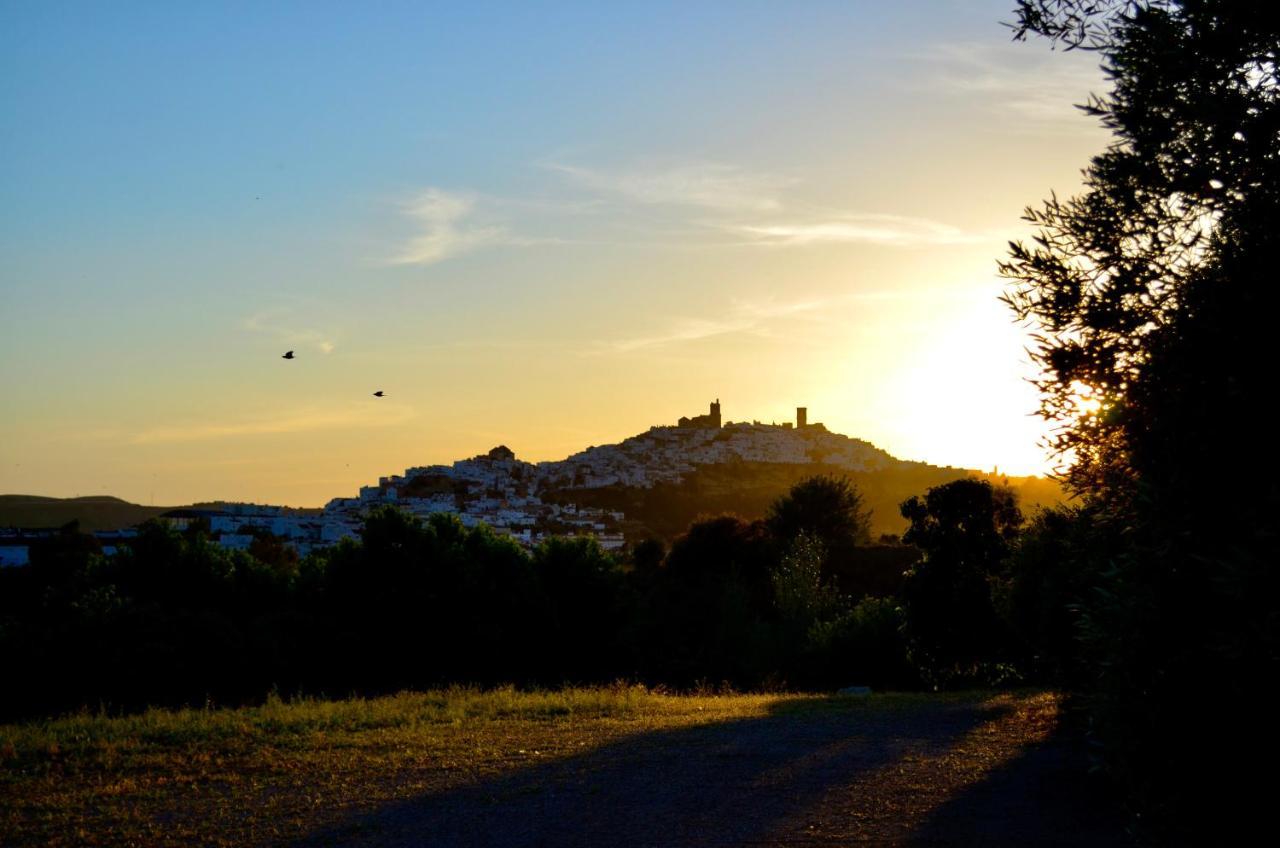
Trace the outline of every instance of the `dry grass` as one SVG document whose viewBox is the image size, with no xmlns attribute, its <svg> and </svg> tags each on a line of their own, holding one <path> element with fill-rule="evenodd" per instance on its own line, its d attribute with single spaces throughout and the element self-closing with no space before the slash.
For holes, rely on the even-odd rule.
<svg viewBox="0 0 1280 848">
<path fill-rule="evenodd" d="M 795 712 L 864 710 L 882 717 L 927 703 L 978 701 L 986 696 L 878 695 L 868 699 L 815 699 L 810 696 L 712 694 L 675 696 L 628 686 L 543 692 L 460 688 L 371 699 L 272 701 L 253 709 L 157 710 L 126 717 L 82 715 L 0 727 L 0 843 L 6 845 L 221 845 L 276 844 L 359 818 L 355 813 L 477 782 L 652 732 Z"/>
<path fill-rule="evenodd" d="M 545 758 L 579 754 L 629 734 L 753 716 L 796 696 L 732 695 L 670 696 L 633 686 L 539 692 L 459 688 L 370 699 L 280 701 L 273 698 L 260 707 L 204 710 L 151 710 L 138 715 L 114 718 L 85 714 L 0 728 L 0 842 L 21 845 L 231 845 L 287 839 L 336 820 L 349 811 L 456 786 Z"/>
</svg>

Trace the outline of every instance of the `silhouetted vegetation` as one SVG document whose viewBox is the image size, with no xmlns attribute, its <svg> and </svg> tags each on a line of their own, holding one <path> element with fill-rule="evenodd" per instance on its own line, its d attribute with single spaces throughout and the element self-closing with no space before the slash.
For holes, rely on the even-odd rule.
<svg viewBox="0 0 1280 848">
<path fill-rule="evenodd" d="M 73 526 L 35 545 L 30 566 L 0 571 L 0 648 L 11 660 L 5 712 L 13 717 L 87 706 L 126 710 L 152 705 L 254 702 L 272 691 L 315 694 L 377 693 L 455 683 L 546 685 L 634 680 L 683 688 L 727 684 L 743 688 L 917 687 L 923 667 L 909 660 L 899 589 L 921 550 L 908 544 L 865 545 L 867 518 L 859 493 L 845 481 L 816 478 L 802 482 L 773 506 L 769 521 L 720 516 L 698 519 L 668 550 L 651 539 L 620 555 L 608 554 L 591 538 L 552 539 L 530 551 L 485 527 L 468 528 L 446 513 L 423 521 L 389 507 L 366 518 L 359 540 L 347 540 L 299 561 L 290 547 L 263 533 L 243 552 L 214 545 L 198 521 L 181 532 L 166 522 L 145 523 L 136 539 L 109 557 Z"/>
<path fill-rule="evenodd" d="M 1014 245 L 1003 272 L 1015 282 L 1008 299 L 1019 316 L 1038 327 L 1044 415 L 1058 426 L 1057 446 L 1070 461 L 1068 481 L 1085 500 L 1085 509 L 1045 518 L 1018 557 L 1025 571 L 1011 598 L 1022 635 L 1038 632 L 1046 651 L 1038 660 L 1079 675 L 1089 689 L 1094 733 L 1106 769 L 1131 793 L 1136 809 L 1163 841 L 1236 842 L 1265 827 L 1266 786 L 1245 767 L 1246 752 L 1268 761 L 1276 749 L 1268 688 L 1280 664 L 1280 630 L 1276 614 L 1278 478 L 1264 459 L 1274 427 L 1263 407 L 1277 363 L 1270 327 L 1280 305 L 1274 279 L 1280 239 L 1280 19 L 1268 5 L 1206 0 L 1095 3 L 1073 0 L 1022 0 L 1017 34 L 1035 33 L 1067 47 L 1099 51 L 1113 86 L 1087 109 L 1115 133 L 1112 144 L 1089 164 L 1084 194 L 1068 200 L 1052 199 L 1027 216 L 1039 229 L 1034 246 Z M 1069 624 L 1035 603 L 1022 603 L 1045 589 L 1075 597 L 1084 642 L 1077 667 L 1064 637 Z"/>
<path fill-rule="evenodd" d="M 786 494 L 775 501 L 768 511 L 767 520 L 771 531 L 778 539 L 793 540 L 806 533 L 821 544 L 827 553 L 837 556 L 870 541 L 871 510 L 865 506 L 861 495 L 847 478 L 837 477 L 815 476 L 799 482 Z"/>
<path fill-rule="evenodd" d="M 1026 510 L 1059 505 L 1068 497 L 1056 480 L 1039 477 L 1011 477 L 919 463 L 904 463 L 873 471 L 855 471 L 818 461 L 802 463 L 743 462 L 705 464 L 684 475 L 679 483 L 661 482 L 648 487 L 614 485 L 596 488 L 568 489 L 543 494 L 544 500 L 624 511 L 629 536 L 636 538 L 654 537 L 670 543 L 701 515 L 731 513 L 749 520 L 765 517 L 777 499 L 787 494 L 796 484 L 816 476 L 845 481 L 859 493 L 861 505 L 870 511 L 869 530 L 873 537 L 901 535 L 908 525 L 897 509 L 902 500 L 953 480 L 980 477 L 1013 489 Z"/>
<path fill-rule="evenodd" d="M 960 480 L 931 489 L 923 498 L 913 497 L 902 504 L 901 512 L 912 524 L 902 540 L 921 549 L 924 558 L 907 573 L 902 593 L 907 641 L 911 658 L 930 683 L 937 687 L 976 682 L 999 682 L 1003 674 L 998 663 L 1008 639 L 992 598 L 993 579 L 1004 569 L 1011 545 L 1023 520 L 1012 493 L 980 480 Z"/>
<path fill-rule="evenodd" d="M 1061 563 L 1060 550 L 1087 553 L 1074 536 L 1075 512 L 1048 513 L 1033 521 L 1031 535 L 1017 538 L 1021 517 L 1011 492 L 977 479 L 951 482 L 901 504 L 912 526 L 901 542 L 867 544 L 869 519 L 861 494 L 846 480 L 821 476 L 801 481 L 770 507 L 768 520 L 749 521 L 730 515 L 702 517 L 667 548 L 650 538 L 619 554 L 606 553 L 592 538 L 554 538 L 529 551 L 484 526 L 465 528 L 454 515 L 437 514 L 424 521 L 389 506 L 369 513 L 359 536 L 299 560 L 290 546 L 260 531 L 246 553 L 214 545 L 199 521 L 180 531 L 163 521 L 144 524 L 137 538 L 109 557 L 73 525 L 35 545 L 30 566 L 0 570 L 0 649 L 11 659 L 6 715 L 31 715 L 86 706 L 127 710 L 153 705 L 256 702 L 272 691 L 318 695 L 373 694 L 451 684 L 553 686 L 629 680 L 684 689 L 723 684 L 752 689 L 818 689 L 857 685 L 902 689 L 1059 679 L 1073 659 L 1068 604 L 1086 584 Z"/>
</svg>

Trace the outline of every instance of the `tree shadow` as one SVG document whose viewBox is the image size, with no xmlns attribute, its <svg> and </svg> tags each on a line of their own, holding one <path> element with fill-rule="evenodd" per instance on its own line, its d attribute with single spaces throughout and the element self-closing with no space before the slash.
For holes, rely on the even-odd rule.
<svg viewBox="0 0 1280 848">
<path fill-rule="evenodd" d="M 500 846 L 579 846 L 736 845 L 777 840 L 772 835 L 833 789 L 851 784 L 858 777 L 912 756 L 929 756 L 945 750 L 977 726 L 999 718 L 1009 707 L 984 703 L 910 703 L 890 707 L 835 698 L 816 698 L 783 703 L 762 717 L 639 734 L 620 739 L 580 755 L 540 763 L 460 787 L 427 794 L 356 815 L 304 837 L 297 845 L 427 845 L 445 848 L 496 848 Z"/>
<path fill-rule="evenodd" d="M 1069 718 L 1058 722 L 1047 738 L 1031 746 L 933 809 L 927 819 L 913 832 L 906 843 L 915 846 L 952 845 L 1065 846 L 1126 846 L 1134 843 L 1126 829 L 1127 820 L 1112 789 L 1101 775 L 1091 772 L 1082 724 Z"/>
</svg>

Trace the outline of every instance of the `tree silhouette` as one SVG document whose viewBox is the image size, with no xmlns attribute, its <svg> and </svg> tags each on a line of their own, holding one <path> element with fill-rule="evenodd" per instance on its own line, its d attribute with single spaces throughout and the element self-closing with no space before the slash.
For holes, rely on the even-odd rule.
<svg viewBox="0 0 1280 848">
<path fill-rule="evenodd" d="M 1085 171 L 1085 193 L 1068 200 L 1052 198 L 1026 216 L 1039 228 L 1033 245 L 1014 244 L 1000 270 L 1013 282 L 1006 297 L 1018 317 L 1036 328 L 1044 416 L 1054 423 L 1069 483 L 1087 499 L 1105 549 L 1106 572 L 1083 616 L 1092 680 L 1093 725 L 1107 764 L 1149 816 L 1185 838 L 1224 842 L 1254 823 L 1267 802 L 1236 759 L 1257 744 L 1252 733 L 1271 726 L 1261 682 L 1274 678 L 1280 659 L 1280 628 L 1274 612 L 1280 551 L 1274 527 L 1280 504 L 1273 463 L 1266 461 L 1274 428 L 1265 409 L 1277 362 L 1271 327 L 1279 311 L 1275 272 L 1280 243 L 1280 17 L 1273 5 L 1216 0 L 1021 0 L 1015 37 L 1038 34 L 1065 48 L 1098 51 L 1113 88 L 1085 108 L 1115 134 L 1113 142 Z"/>
<path fill-rule="evenodd" d="M 1220 0 L 1190 2 L 1066 0 L 1021 0 L 1016 38 L 1035 32 L 1069 48 L 1099 50 L 1114 89 L 1083 107 L 1115 133 L 1115 141 L 1085 169 L 1085 193 L 1063 201 L 1054 196 L 1025 215 L 1038 229 L 1033 246 L 1015 242 L 1000 271 L 1013 282 L 1005 298 L 1018 316 L 1038 331 L 1035 355 L 1042 367 L 1043 414 L 1060 427 L 1054 446 L 1069 460 L 1068 479 L 1082 492 L 1124 488 L 1134 480 L 1132 441 L 1148 420 L 1138 389 L 1150 369 L 1153 349 L 1195 311 L 1189 292 L 1230 243 L 1257 238 L 1274 229 L 1278 184 L 1277 130 L 1280 126 L 1280 91 L 1276 78 L 1277 24 L 1274 12 L 1259 14 L 1252 5 Z M 1242 293 L 1217 291 L 1215 297 L 1235 298 Z"/>
<path fill-rule="evenodd" d="M 827 476 L 814 476 L 799 482 L 785 495 L 774 502 L 769 509 L 767 521 L 770 530 L 779 540 L 795 540 L 801 533 L 809 534 L 829 551 L 842 553 L 857 545 L 868 543 L 870 539 L 871 511 L 865 506 L 863 496 L 847 478 Z"/>
<path fill-rule="evenodd" d="M 906 633 L 912 657 L 928 681 L 938 687 L 980 679 L 983 665 L 993 663 L 1005 639 L 992 601 L 990 581 L 1000 571 L 1023 519 L 1012 492 L 983 480 L 963 479 L 930 489 L 923 497 L 913 497 L 901 504 L 902 515 L 912 523 L 902 540 L 921 549 L 924 559 L 907 572 L 901 598 L 906 617 Z"/>
</svg>

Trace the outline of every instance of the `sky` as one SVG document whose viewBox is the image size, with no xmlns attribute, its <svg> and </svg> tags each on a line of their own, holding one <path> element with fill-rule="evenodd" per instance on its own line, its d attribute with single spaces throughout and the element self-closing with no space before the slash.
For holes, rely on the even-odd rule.
<svg viewBox="0 0 1280 848">
<path fill-rule="evenodd" d="M 315 506 L 410 466 L 455 461 L 506 443 L 525 461 L 551 460 L 702 412 L 718 397 L 726 420 L 788 421 L 805 405 L 810 419 L 909 459 L 1018 474 L 1048 471 L 1024 328 L 1001 302 L 997 265 L 1011 239 L 1027 238 L 1023 207 L 1080 189 L 1081 170 L 1109 137 L 1074 105 L 1107 88 L 1095 55 L 1011 41 L 1012 0 L 889 2 L 398 3 L 0 3 L 0 492 L 61 496 L 108 494 L 155 505 L 221 499 Z"/>
</svg>

